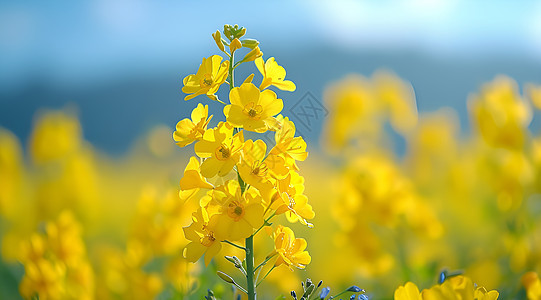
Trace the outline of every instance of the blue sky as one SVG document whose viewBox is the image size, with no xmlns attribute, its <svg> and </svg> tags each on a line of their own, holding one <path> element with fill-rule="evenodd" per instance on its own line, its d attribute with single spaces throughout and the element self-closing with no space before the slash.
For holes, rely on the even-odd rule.
<svg viewBox="0 0 541 300">
<path fill-rule="evenodd" d="M 79 84 L 91 80 L 107 80 L 108 76 L 117 76 L 118 72 L 156 71 L 168 64 L 198 59 L 208 51 L 208 39 L 203 38 L 225 23 L 237 23 L 247 27 L 250 35 L 256 36 L 268 44 L 280 45 L 298 50 L 310 47 L 331 46 L 353 51 L 364 49 L 399 51 L 416 51 L 439 57 L 460 56 L 466 59 L 495 54 L 526 56 L 541 62 L 541 1 L 454 1 L 432 0 L 392 1 L 362 1 L 346 0 L 324 1 L 264 1 L 254 4 L 238 1 L 189 1 L 98 0 L 94 1 L 1 1 L 0 9 L 0 88 L 9 88 L 21 83 L 38 70 L 59 84 Z"/>
</svg>

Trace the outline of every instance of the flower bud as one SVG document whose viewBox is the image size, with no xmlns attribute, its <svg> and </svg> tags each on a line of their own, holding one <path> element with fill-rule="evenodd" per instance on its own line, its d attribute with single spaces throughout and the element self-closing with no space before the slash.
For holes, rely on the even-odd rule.
<svg viewBox="0 0 541 300">
<path fill-rule="evenodd" d="M 230 52 L 232 53 L 238 49 L 239 49 L 243 46 L 242 45 L 239 39 L 237 38 L 236 38 L 231 42 L 230 47 Z"/>
<path fill-rule="evenodd" d="M 233 284 L 235 283 L 232 277 L 231 277 L 225 273 L 220 271 L 217 272 L 217 273 L 219 277 L 223 280 L 228 283 Z"/>
<path fill-rule="evenodd" d="M 245 39 L 240 42 L 242 42 L 242 46 L 248 48 L 253 49 L 257 46 L 259 45 L 259 41 L 258 41 L 254 39 Z"/>
<path fill-rule="evenodd" d="M 253 61 L 257 58 L 262 56 L 263 55 L 263 51 L 262 53 L 257 45 L 254 49 L 253 49 L 247 54 L 246 55 L 243 60 L 244 62 Z"/>
<path fill-rule="evenodd" d="M 216 32 L 212 34 L 212 36 L 214 39 L 218 47 L 221 51 L 224 51 L 224 45 L 221 39 L 221 35 L 219 30 L 216 31 Z"/>
<path fill-rule="evenodd" d="M 224 24 L 224 28 L 223 32 L 226 37 L 231 40 L 231 25 L 226 24 L 225 26 Z"/>
</svg>

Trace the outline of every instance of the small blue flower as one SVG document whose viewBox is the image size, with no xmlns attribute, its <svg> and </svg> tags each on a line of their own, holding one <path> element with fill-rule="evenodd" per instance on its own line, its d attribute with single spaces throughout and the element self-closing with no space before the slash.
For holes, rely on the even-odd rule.
<svg viewBox="0 0 541 300">
<path fill-rule="evenodd" d="M 326 287 L 322 289 L 319 295 L 320 300 L 321 299 L 325 299 L 325 297 L 327 297 L 330 292 L 330 287 Z"/>
<path fill-rule="evenodd" d="M 356 296 L 355 294 L 354 294 L 350 296 L 350 300 L 355 300 Z"/>
<path fill-rule="evenodd" d="M 358 296 L 358 300 L 369 300 L 368 296 L 365 295 L 365 294 L 361 294 Z"/>
</svg>

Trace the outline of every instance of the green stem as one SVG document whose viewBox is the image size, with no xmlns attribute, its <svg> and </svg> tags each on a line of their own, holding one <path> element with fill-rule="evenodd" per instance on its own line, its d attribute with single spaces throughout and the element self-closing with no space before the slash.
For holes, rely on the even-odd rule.
<svg viewBox="0 0 541 300">
<path fill-rule="evenodd" d="M 262 263 L 261 263 L 255 268 L 254 272 L 258 270 L 258 269 L 264 265 L 278 253 L 275 253 L 265 259 Z"/>
<path fill-rule="evenodd" d="M 256 287 L 264 281 L 269 274 L 273 271 L 276 266 L 273 266 L 265 275 L 257 284 Z"/>
<path fill-rule="evenodd" d="M 227 240 L 225 240 L 221 241 L 231 245 L 235 247 L 246 251 L 246 248 L 243 247 L 231 242 Z"/>
<path fill-rule="evenodd" d="M 254 267 L 253 236 L 249 236 L 251 237 L 246 238 L 246 255 L 247 283 L 248 299 L 251 300 L 255 300 L 256 298 L 256 287 L 254 283 Z"/>
<path fill-rule="evenodd" d="M 263 224 L 264 225 L 262 225 L 254 232 L 252 236 L 255 236 L 264 226 L 268 226 L 269 224 L 270 219 L 274 217 L 276 213 L 275 211 L 273 214 L 266 219 L 265 220 Z"/>
<path fill-rule="evenodd" d="M 230 89 L 231 91 L 234 87 L 234 71 L 233 73 L 234 68 L 233 63 L 234 65 L 234 52 L 230 54 L 229 72 L 229 83 Z"/>
</svg>

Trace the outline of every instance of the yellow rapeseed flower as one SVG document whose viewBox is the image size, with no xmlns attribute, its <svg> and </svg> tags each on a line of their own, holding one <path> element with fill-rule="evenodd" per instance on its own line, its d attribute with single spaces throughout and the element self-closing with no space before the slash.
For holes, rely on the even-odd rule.
<svg viewBox="0 0 541 300">
<path fill-rule="evenodd" d="M 518 149 L 523 146 L 527 135 L 527 128 L 532 118 L 532 111 L 525 101 L 520 96 L 516 82 L 509 77 L 500 76 L 490 83 L 484 86 L 480 95 L 475 95 L 469 102 L 469 109 L 473 119 L 481 135 L 487 144 L 494 147 L 500 147 L 510 149 Z"/>
<path fill-rule="evenodd" d="M 184 86 L 181 91 L 188 94 L 183 100 L 189 100 L 199 95 L 206 94 L 210 99 L 216 100 L 215 94 L 218 90 L 221 84 L 225 83 L 228 73 L 229 63 L 228 59 L 221 64 L 222 57 L 218 55 L 214 55 L 208 58 L 204 58 L 196 74 L 189 75 L 183 79 Z"/>
<path fill-rule="evenodd" d="M 308 198 L 302 194 L 304 191 L 304 178 L 291 170 L 287 177 L 277 181 L 277 191 L 273 198 L 272 208 L 275 209 L 277 214 L 285 213 L 287 220 L 293 223 L 299 221 L 304 225 L 312 226 L 305 219 L 312 219 L 316 216 L 310 204 L 308 204 Z"/>
<path fill-rule="evenodd" d="M 277 119 L 277 121 L 280 125 L 278 130 L 276 130 L 275 137 L 276 144 L 270 152 L 272 154 L 282 156 L 286 161 L 286 165 L 292 169 L 299 170 L 295 162 L 296 160 L 303 161 L 307 158 L 308 154 L 306 150 L 307 145 L 306 144 L 302 137 L 295 137 L 295 131 L 296 129 L 294 123 L 287 117 L 283 118 L 280 114 Z"/>
<path fill-rule="evenodd" d="M 275 267 L 284 264 L 290 268 L 295 267 L 299 269 L 304 269 L 306 265 L 311 262 L 311 257 L 307 251 L 305 251 L 307 244 L 306 240 L 302 238 L 295 238 L 294 232 L 290 228 L 279 225 L 274 233 L 274 242 L 275 252 L 279 254 L 279 256 L 275 263 Z"/>
<path fill-rule="evenodd" d="M 236 163 L 238 163 L 240 159 L 242 146 L 244 142 L 244 137 L 242 131 L 233 136 L 233 128 L 226 123 L 220 122 L 216 128 L 207 130 L 203 136 L 203 139 L 195 144 L 195 151 L 198 156 L 202 158 L 207 158 L 201 165 L 201 173 L 204 177 L 211 178 L 218 174 L 220 176 L 224 176 L 232 170 Z"/>
<path fill-rule="evenodd" d="M 197 140 L 201 140 L 204 133 L 207 129 L 208 124 L 212 118 L 212 114 L 209 118 L 208 115 L 208 105 L 203 106 L 200 102 L 197 107 L 192 111 L 191 115 L 191 119 L 186 118 L 180 121 L 176 124 L 176 130 L 173 134 L 173 138 L 178 146 L 183 147 L 188 145 Z"/>
<path fill-rule="evenodd" d="M 180 181 L 180 187 L 181 191 L 185 191 L 193 189 L 200 188 L 212 189 L 213 185 L 208 182 L 200 173 L 200 166 L 199 162 L 196 157 L 191 157 L 188 164 L 185 169 L 183 178 Z"/>
<path fill-rule="evenodd" d="M 264 210 L 261 201 L 261 197 L 252 189 L 247 190 L 242 195 L 239 182 L 235 180 L 231 180 L 211 192 L 211 199 L 206 205 L 202 203 L 206 208 L 209 218 L 209 222 L 208 227 L 212 229 L 216 237 L 220 240 L 238 240 L 246 238 L 253 234 L 253 231 L 263 225 L 263 214 Z"/>
<path fill-rule="evenodd" d="M 411 282 L 407 282 L 404 286 L 400 286 L 395 290 L 394 295 L 394 300 L 422 300 L 418 287 L 413 283 Z"/>
<path fill-rule="evenodd" d="M 272 85 L 282 90 L 289 91 L 295 91 L 296 87 L 293 82 L 285 79 L 286 73 L 285 69 L 281 66 L 277 64 L 274 57 L 269 58 L 265 63 L 263 59 L 264 58 L 260 57 L 255 59 L 255 63 L 258 69 L 263 76 L 263 80 L 259 88 L 262 90 Z"/>
<path fill-rule="evenodd" d="M 64 112 L 59 111 L 57 112 L 47 112 L 39 117 L 34 127 L 30 141 L 30 153 L 34 162 L 39 163 L 43 163 L 59 159 L 75 153 L 80 148 L 82 139 L 82 131 L 79 122 L 75 117 Z"/>
<path fill-rule="evenodd" d="M 224 109 L 224 113 L 229 123 L 236 127 L 241 127 L 248 131 L 261 132 L 267 131 L 270 126 L 275 123 L 273 116 L 277 115 L 283 108 L 283 104 L 282 99 L 279 99 L 274 92 L 269 90 L 261 91 L 252 83 L 244 83 L 239 87 L 233 88 L 230 93 L 230 99 L 231 105 L 227 105 Z"/>
<path fill-rule="evenodd" d="M 191 262 L 196 262 L 201 256 L 205 255 L 204 261 L 207 266 L 210 262 L 210 261 L 221 249 L 221 241 L 216 239 L 214 232 L 209 229 L 207 221 L 209 221 L 204 219 L 201 208 L 192 214 L 193 222 L 190 226 L 183 228 L 186 239 L 190 240 L 190 243 L 184 248 L 184 255 L 187 260 Z"/>
<path fill-rule="evenodd" d="M 529 300 L 537 300 L 541 299 L 541 281 L 537 273 L 533 272 L 526 272 L 522 277 L 521 281 L 526 290 L 527 298 Z"/>
<path fill-rule="evenodd" d="M 283 158 L 273 155 L 266 156 L 267 145 L 261 140 L 257 140 L 255 141 L 249 140 L 245 142 L 241 162 L 237 166 L 241 177 L 246 183 L 257 188 L 258 190 L 262 191 L 272 187 L 272 183 L 268 179 L 278 176 L 286 176 L 289 170 L 285 167 L 285 161 Z"/>
</svg>

